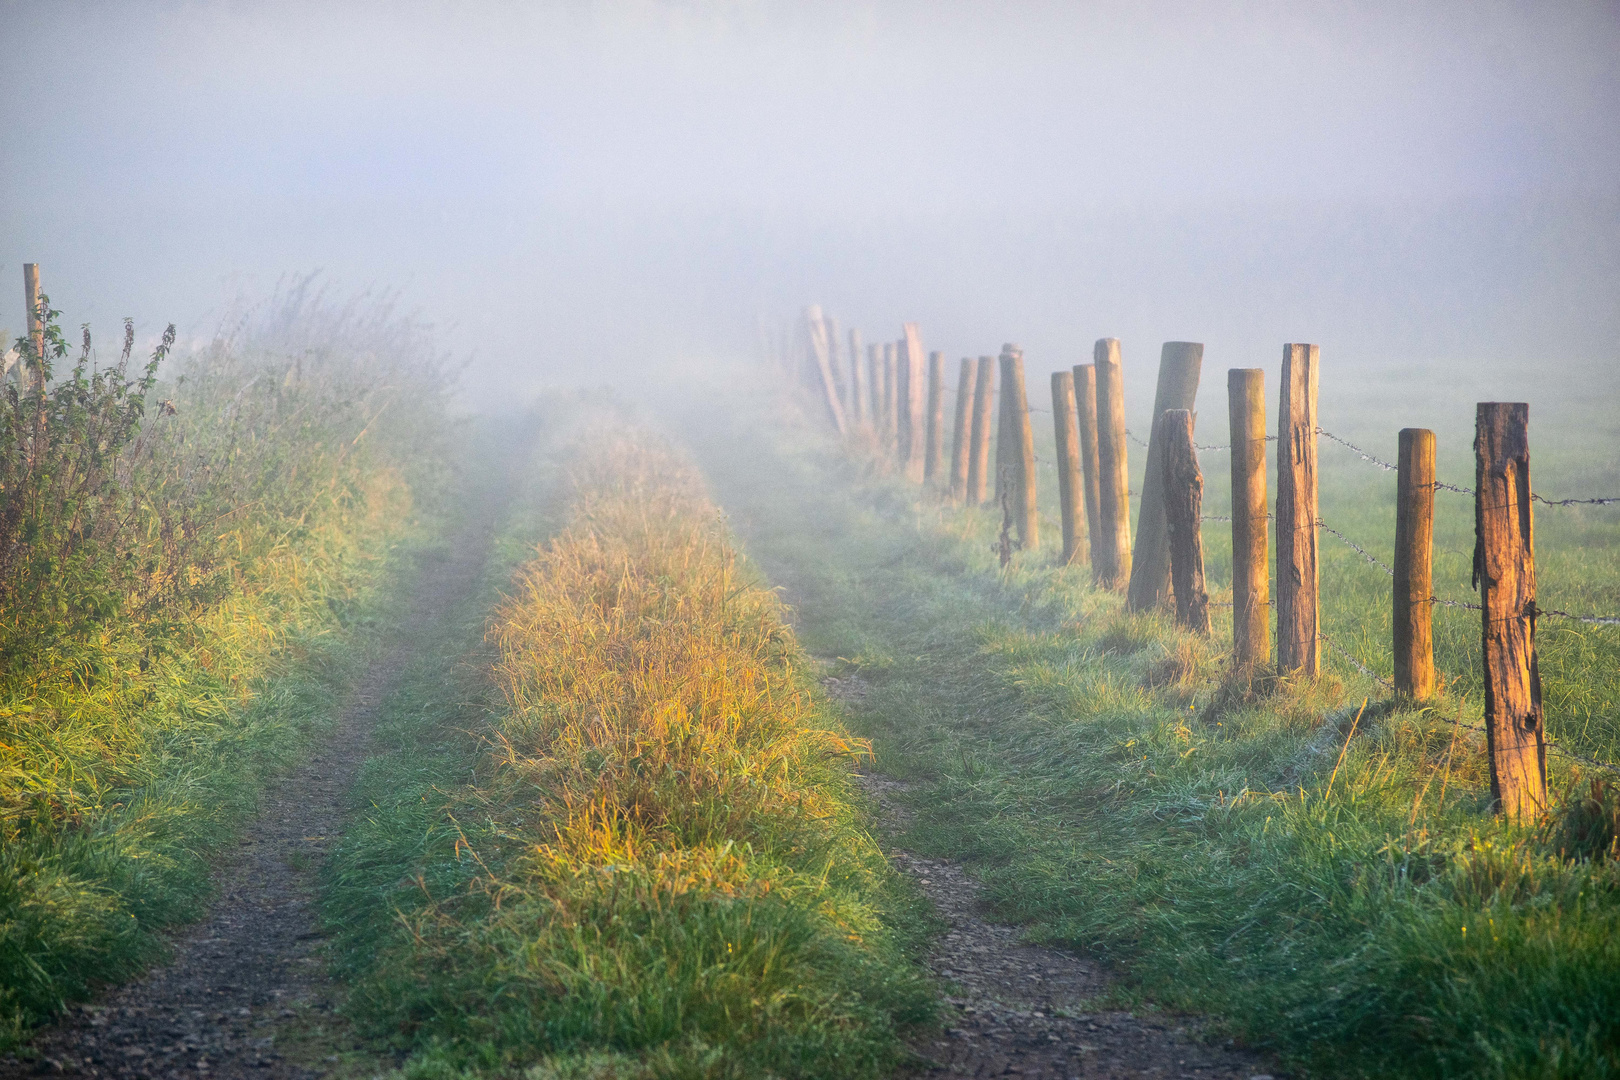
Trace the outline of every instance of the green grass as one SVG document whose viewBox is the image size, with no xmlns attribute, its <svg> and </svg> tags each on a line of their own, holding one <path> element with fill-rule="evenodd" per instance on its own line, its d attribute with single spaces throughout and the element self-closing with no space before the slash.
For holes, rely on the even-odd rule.
<svg viewBox="0 0 1620 1080">
<path fill-rule="evenodd" d="M 1133 989 L 1163 1006 L 1213 1013 L 1230 1033 L 1320 1075 L 1591 1077 L 1620 1074 L 1620 871 L 1613 860 L 1565 861 L 1556 837 L 1503 825 L 1489 816 L 1487 778 L 1478 737 L 1453 723 L 1479 721 L 1469 651 L 1477 646 L 1477 622 L 1442 614 L 1439 666 L 1457 682 L 1432 710 L 1381 704 L 1379 687 L 1330 654 L 1320 683 L 1255 687 L 1229 679 L 1222 659 L 1229 623 L 1209 643 L 1178 633 L 1160 617 L 1125 614 L 1117 598 L 1092 591 L 1086 568 L 1055 569 L 1048 552 L 1020 556 L 1009 573 L 997 573 L 991 547 L 995 524 L 985 512 L 945 510 L 895 481 L 874 477 L 815 439 L 708 422 L 693 444 L 752 557 L 786 590 L 805 646 L 863 675 L 873 689 L 851 721 L 873 740 L 881 767 L 915 781 L 917 847 L 964 860 L 985 879 L 1002 914 L 1028 926 L 1030 935 L 1117 961 Z M 1613 690 L 1620 634 L 1605 628 L 1542 636 L 1549 729 L 1568 746 L 1613 760 Z M 1547 512 L 1538 539 L 1547 603 L 1599 602 L 1612 589 L 1614 516 L 1583 512 L 1555 522 Z M 1388 578 L 1324 537 L 1326 631 L 1377 670 L 1387 630 Z M 1324 517 L 1362 540 L 1393 533 L 1386 474 L 1350 471 L 1347 464 L 1325 468 Z M 1223 538 L 1209 529 L 1211 577 L 1219 585 L 1230 571 Z M 1436 544 L 1466 550 L 1464 525 L 1448 510 Z M 1581 766 L 1555 758 L 1552 781 L 1559 790 L 1581 778 Z M 1225 482 L 1206 456 L 1214 514 Z M 1449 564 L 1439 591 L 1467 597 Z"/>
<path fill-rule="evenodd" d="M 567 457 L 571 492 L 554 458 L 525 470 L 539 480 L 504 525 L 483 587 L 441 626 L 419 628 L 434 641 L 391 702 L 359 790 L 369 806 L 330 864 L 324 907 L 362 1029 L 408 1053 L 406 1077 L 524 1074 L 533 1077 L 852 1077 L 880 1075 L 904 1057 L 899 1032 L 930 1017 L 932 995 L 905 954 L 922 927 L 914 896 L 864 831 L 845 763 L 856 750 L 815 695 L 774 598 L 739 561 L 688 465 L 657 444 L 595 437 Z"/>
</svg>

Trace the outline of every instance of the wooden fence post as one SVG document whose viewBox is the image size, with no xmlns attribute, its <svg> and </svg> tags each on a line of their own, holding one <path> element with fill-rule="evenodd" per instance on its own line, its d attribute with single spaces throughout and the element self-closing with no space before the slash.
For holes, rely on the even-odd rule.
<svg viewBox="0 0 1620 1080">
<path fill-rule="evenodd" d="M 905 476 L 914 482 L 922 483 L 925 473 L 927 388 L 926 381 L 926 357 L 923 351 L 917 324 L 903 323 L 903 336 L 897 343 L 899 354 L 897 360 L 897 386 L 901 386 L 899 403 L 900 415 L 900 458 Z"/>
<path fill-rule="evenodd" d="M 1547 806 L 1544 728 L 1535 637 L 1537 615 L 1527 405 L 1523 403 L 1478 403 L 1476 417 L 1476 541 L 1473 576 L 1481 596 L 1486 731 L 1493 800 L 1499 812 L 1515 821 L 1532 822 Z"/>
<path fill-rule="evenodd" d="M 846 425 L 829 354 L 829 343 L 827 339 L 827 324 L 818 305 L 813 305 L 805 312 L 805 325 L 817 384 L 823 398 L 832 424 L 841 435 L 846 433 Z"/>
<path fill-rule="evenodd" d="M 1153 610 L 1166 605 L 1170 593 L 1170 567 L 1161 483 L 1163 475 L 1162 452 L 1150 432 L 1127 599 L 1128 608 L 1135 611 Z M 1166 410 L 1194 410 L 1204 345 L 1190 342 L 1167 342 L 1163 344 L 1152 416 L 1153 431 L 1157 431 L 1157 420 Z"/>
<path fill-rule="evenodd" d="M 1088 539 L 1080 505 L 1084 498 L 1084 482 L 1081 476 L 1079 437 L 1077 422 L 1074 379 L 1072 371 L 1058 371 L 1051 374 L 1052 405 L 1060 502 L 1060 513 L 1063 545 L 1059 563 L 1067 566 L 1079 560 Z"/>
<path fill-rule="evenodd" d="M 927 405 L 927 424 L 924 460 L 924 481 L 938 484 L 943 474 L 944 450 L 943 412 L 945 395 L 944 378 L 944 353 L 936 351 L 929 354 Z"/>
<path fill-rule="evenodd" d="M 1394 559 L 1393 610 L 1394 681 L 1396 692 L 1421 700 L 1433 696 L 1435 677 L 1432 632 L 1432 553 L 1436 442 L 1433 431 L 1408 427 L 1399 433 L 1395 553 Z"/>
<path fill-rule="evenodd" d="M 1001 445 L 1006 451 L 1005 457 L 998 457 L 998 475 L 1005 475 L 1010 486 L 1012 512 L 1021 550 L 1036 551 L 1039 541 L 1037 491 L 1032 428 L 1029 417 L 1022 352 L 1017 345 L 1005 344 L 1000 357 L 1003 392 L 1003 418 L 1008 432 Z"/>
<path fill-rule="evenodd" d="M 1314 676 L 1319 672 L 1320 647 L 1318 541 L 1317 398 L 1319 375 L 1319 347 L 1311 344 L 1287 344 L 1285 348 L 1280 393 L 1280 413 L 1278 439 L 1277 552 L 1277 662 L 1280 673 Z"/>
<path fill-rule="evenodd" d="M 851 405 L 844 380 L 837 319 L 824 313 L 823 318 L 823 335 L 825 340 L 829 367 L 836 396 L 839 400 L 846 431 L 849 426 Z"/>
<path fill-rule="evenodd" d="M 1074 365 L 1072 375 L 1076 401 L 1079 443 L 1082 464 L 1085 513 L 1088 542 L 1086 558 L 1095 563 L 1092 551 L 1102 533 L 1100 518 L 1098 479 L 1098 442 L 1095 368 L 1092 364 Z"/>
<path fill-rule="evenodd" d="M 1264 382 L 1262 369 L 1230 369 L 1228 373 L 1229 418 L 1231 459 L 1233 582 L 1233 655 L 1238 664 L 1261 664 L 1270 659 L 1268 533 Z"/>
<path fill-rule="evenodd" d="M 21 371 L 19 382 L 26 382 L 34 392 L 43 395 L 45 388 L 45 362 L 44 323 L 40 316 L 40 299 L 41 293 L 38 263 L 24 263 L 23 268 L 27 332 L 34 354 L 34 364 L 30 370 Z"/>
<path fill-rule="evenodd" d="M 990 488 L 988 471 L 994 390 L 994 358 L 987 356 L 978 357 L 971 424 L 967 488 L 967 501 L 969 505 L 983 505 L 987 500 Z"/>
<path fill-rule="evenodd" d="M 1211 633 L 1201 537 L 1201 513 L 1203 481 L 1194 440 L 1194 415 L 1191 410 L 1175 409 L 1161 413 L 1156 434 L 1163 449 L 1161 478 L 1165 515 L 1166 542 L 1178 626 L 1206 637 Z"/>
<path fill-rule="evenodd" d="M 1097 340 L 1094 353 L 1098 439 L 1099 532 L 1093 537 L 1092 552 L 1094 578 L 1104 589 L 1123 590 L 1128 582 L 1131 570 L 1128 467 L 1119 339 L 1106 338 Z"/>
<path fill-rule="evenodd" d="M 884 379 L 884 370 L 881 345 L 875 343 L 867 346 L 866 350 L 868 390 L 868 424 L 881 447 L 883 423 L 885 414 L 883 401 Z"/>
<path fill-rule="evenodd" d="M 974 405 L 974 380 L 973 361 L 964 357 L 960 363 L 958 387 L 954 418 L 950 484 L 950 498 L 958 504 L 966 502 L 970 454 L 970 435 Z"/>
<path fill-rule="evenodd" d="M 894 342 L 885 342 L 883 346 L 883 408 L 881 434 L 885 447 L 885 456 L 894 457 L 897 450 L 896 444 L 898 421 L 896 361 L 896 350 Z"/>
<path fill-rule="evenodd" d="M 856 429 L 868 426 L 870 408 L 868 394 L 868 383 L 863 371 L 863 356 L 862 337 L 859 329 L 851 328 L 848 332 L 849 374 L 851 390 L 852 413 L 851 420 Z"/>
</svg>

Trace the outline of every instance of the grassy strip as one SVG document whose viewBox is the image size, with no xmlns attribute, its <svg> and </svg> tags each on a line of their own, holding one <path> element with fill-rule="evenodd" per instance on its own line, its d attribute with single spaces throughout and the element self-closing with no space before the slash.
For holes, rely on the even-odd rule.
<svg viewBox="0 0 1620 1080">
<path fill-rule="evenodd" d="M 897 1028 L 928 1017 L 932 998 L 905 958 L 898 917 L 912 901 L 859 824 L 846 763 L 863 748 L 840 733 L 810 693 L 798 648 L 773 595 L 750 577 L 690 465 L 664 446 L 594 435 L 568 453 L 574 491 L 565 509 L 556 491 L 507 537 L 567 523 L 519 569 L 488 627 L 487 651 L 455 679 L 456 660 L 425 661 L 389 710 L 388 746 L 362 782 L 373 808 L 335 858 L 326 906 L 356 988 L 352 1006 L 364 1022 L 413 1051 L 408 1076 L 446 1076 L 534 1068 L 528 1076 L 875 1076 L 901 1057 Z M 476 639 L 477 606 L 461 611 L 457 655 Z"/>
<path fill-rule="evenodd" d="M 105 478 L 97 491 L 103 526 L 63 528 L 60 546 L 17 572 L 11 597 L 39 600 L 40 610 L 6 609 L 4 633 L 10 656 L 0 681 L 0 1047 L 8 1046 L 64 1004 L 131 976 L 162 954 L 159 928 L 194 917 L 210 891 L 209 860 L 255 806 L 258 789 L 324 727 L 395 600 L 400 547 L 420 531 L 413 497 L 437 484 L 436 467 L 425 460 L 443 423 L 440 388 L 420 356 L 360 356 L 368 342 L 335 337 L 321 355 L 305 348 L 292 357 L 251 341 L 194 356 L 152 388 L 136 439 L 124 447 L 65 447 L 59 471 L 89 459 Z M 423 440 L 412 447 L 379 411 L 389 384 L 415 399 L 397 418 Z M 94 438 L 56 425 L 53 439 Z M 125 588 L 132 579 L 151 585 L 139 593 Z"/>
<path fill-rule="evenodd" d="M 864 478 L 841 458 L 746 429 L 709 437 L 700 456 L 754 557 L 791 591 L 802 637 L 814 652 L 840 657 L 872 685 L 854 722 L 873 737 L 882 768 L 917 780 L 916 845 L 968 861 L 984 876 L 1004 914 L 1029 924 L 1033 935 L 1123 962 L 1136 986 L 1164 1004 L 1223 1015 L 1233 1032 L 1327 1075 L 1608 1077 L 1620 1068 L 1620 870 L 1614 860 L 1568 860 L 1569 834 L 1515 831 L 1488 817 L 1481 748 L 1452 721 L 1477 709 L 1459 693 L 1439 711 L 1359 707 L 1332 678 L 1308 687 L 1225 682 L 1217 650 L 1090 589 L 1085 568 L 1065 571 L 1030 556 L 999 576 L 990 550 L 995 523 L 978 511 L 939 511 L 901 485 Z M 1602 851 L 1606 808 L 1592 805 L 1587 823 Z M 1557 781 L 1577 780 L 1577 769 L 1558 767 Z"/>
</svg>

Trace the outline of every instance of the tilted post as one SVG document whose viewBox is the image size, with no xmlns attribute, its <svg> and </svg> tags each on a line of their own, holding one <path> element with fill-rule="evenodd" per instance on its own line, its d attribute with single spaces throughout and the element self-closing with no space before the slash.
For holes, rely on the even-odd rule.
<svg viewBox="0 0 1620 1080">
<path fill-rule="evenodd" d="M 1166 544 L 1165 507 L 1160 486 L 1163 474 L 1162 451 L 1150 433 L 1127 598 L 1128 608 L 1138 611 L 1155 610 L 1169 601 L 1170 585 L 1169 553 Z M 1186 342 L 1166 342 L 1162 347 L 1153 411 L 1153 431 L 1157 431 L 1157 418 L 1169 410 L 1191 410 L 1195 408 L 1203 350 L 1203 344 Z"/>
<path fill-rule="evenodd" d="M 929 354 L 927 401 L 926 411 L 927 421 L 924 462 L 924 481 L 938 483 L 944 474 L 944 458 L 945 446 L 943 426 L 943 414 L 945 393 L 944 378 L 944 353 L 936 351 Z"/>
<path fill-rule="evenodd" d="M 1166 410 L 1160 416 L 1156 433 L 1162 447 L 1162 486 L 1167 548 L 1178 626 L 1208 637 L 1211 631 L 1201 537 L 1201 513 L 1203 481 L 1194 440 L 1194 414 L 1189 409 Z"/>
<path fill-rule="evenodd" d="M 863 356 L 862 337 L 859 329 L 851 328 L 848 332 L 848 341 L 851 418 L 852 423 L 857 429 L 866 427 L 869 423 L 870 407 L 868 393 L 868 383 L 863 370 Z"/>
<path fill-rule="evenodd" d="M 969 358 L 963 358 L 960 363 L 957 397 L 955 406 L 950 479 L 950 496 L 953 502 L 960 503 L 966 502 L 970 456 L 970 438 L 974 405 L 974 364 Z"/>
<path fill-rule="evenodd" d="M 1280 396 L 1278 447 L 1277 544 L 1277 662 L 1279 673 L 1315 676 L 1319 670 L 1320 646 L 1318 540 L 1317 399 L 1319 372 L 1319 346 L 1308 344 L 1285 344 Z"/>
<path fill-rule="evenodd" d="M 1233 655 L 1238 664 L 1263 664 L 1270 659 L 1268 535 L 1265 403 L 1263 369 L 1229 369 L 1228 381 L 1232 506 L 1233 596 Z"/>
<path fill-rule="evenodd" d="M 1433 431 L 1408 427 L 1399 433 L 1393 603 L 1394 684 L 1397 692 L 1421 701 L 1432 696 L 1435 682 L 1432 628 L 1433 593 L 1432 574 L 1433 521 L 1436 440 Z"/>
<path fill-rule="evenodd" d="M 1535 633 L 1537 619 L 1527 404 L 1521 403 L 1478 403 L 1476 417 L 1476 541 L 1473 577 L 1481 595 L 1486 739 L 1490 762 L 1492 797 L 1498 811 L 1513 821 L 1531 822 L 1547 808 L 1545 741 Z"/>
<path fill-rule="evenodd" d="M 1058 371 L 1051 374 L 1052 406 L 1059 487 L 1061 530 L 1063 543 L 1060 562 L 1064 566 L 1080 560 L 1087 541 L 1084 518 L 1079 504 L 1083 502 L 1084 490 L 1080 464 L 1080 440 L 1077 423 L 1074 379 L 1072 371 Z"/>
<path fill-rule="evenodd" d="M 897 361 L 897 384 L 899 388 L 899 457 L 905 476 L 914 482 L 923 482 L 925 473 L 927 386 L 926 381 L 926 358 L 916 323 L 904 323 L 902 338 L 896 343 L 900 352 Z"/>
<path fill-rule="evenodd" d="M 818 386 L 834 428 L 841 434 L 846 433 L 846 425 L 830 356 L 827 335 L 828 326 L 818 305 L 813 305 L 805 312 L 805 326 Z"/>
<path fill-rule="evenodd" d="M 1091 550 L 1097 543 L 1101 532 L 1098 481 L 1098 442 L 1095 368 L 1092 364 L 1074 365 L 1072 374 L 1075 396 L 1083 480 L 1086 527 L 1088 540 L 1086 558 L 1094 562 Z"/>
<path fill-rule="evenodd" d="M 1097 341 L 1094 353 L 1098 438 L 1099 531 L 1092 539 L 1093 579 L 1104 588 L 1123 591 L 1130 578 L 1131 566 L 1128 465 L 1119 339 L 1105 338 Z"/>
<path fill-rule="evenodd" d="M 995 357 L 980 356 L 977 363 L 970 437 L 970 449 L 967 488 L 967 501 L 969 505 L 983 505 L 990 495 L 989 472 L 989 447 L 993 423 L 995 390 L 994 385 Z"/>
<path fill-rule="evenodd" d="M 841 355 L 838 323 L 835 317 L 824 314 L 823 319 L 824 336 L 832 382 L 841 407 L 846 431 L 849 426 L 852 407 L 843 375 L 844 371 Z"/>
<path fill-rule="evenodd" d="M 1023 356 L 1018 346 L 1006 343 L 1000 357 L 1003 393 L 1003 419 L 1008 431 L 1000 446 L 1006 456 L 998 456 L 998 475 L 1004 475 L 1009 486 L 1013 519 L 1022 551 L 1032 551 L 1038 548 L 1038 519 L 1037 490 L 1032 431 L 1026 393 Z"/>
</svg>

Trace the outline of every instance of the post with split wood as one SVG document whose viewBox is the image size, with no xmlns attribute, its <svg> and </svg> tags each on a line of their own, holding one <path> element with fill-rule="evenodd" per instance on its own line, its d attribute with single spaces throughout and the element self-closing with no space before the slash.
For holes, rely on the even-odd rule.
<svg viewBox="0 0 1620 1080">
<path fill-rule="evenodd" d="M 1277 662 L 1279 673 L 1314 676 L 1319 672 L 1320 644 L 1318 544 L 1317 397 L 1319 374 L 1319 348 L 1311 344 L 1285 344 L 1280 394 L 1278 445 L 1277 551 Z"/>
<path fill-rule="evenodd" d="M 1032 551 L 1038 548 L 1038 509 L 1032 426 L 1030 422 L 1022 351 L 1017 345 L 1005 344 L 1000 357 L 1003 394 L 1003 421 L 1008 431 L 999 448 L 1005 450 L 1005 457 L 998 457 L 998 474 L 1005 475 L 1011 497 L 1011 509 L 1021 551 Z"/>
<path fill-rule="evenodd" d="M 929 354 L 927 400 L 927 424 L 924 463 L 924 481 L 938 484 L 944 476 L 944 445 L 943 417 L 945 390 L 944 354 L 938 351 Z"/>
<path fill-rule="evenodd" d="M 1203 480 L 1194 441 L 1194 414 L 1191 410 L 1175 409 L 1161 413 L 1155 434 L 1163 450 L 1161 475 L 1167 546 L 1170 563 L 1171 590 L 1174 594 L 1177 625 L 1206 637 L 1211 634 L 1201 535 L 1201 515 Z"/>
<path fill-rule="evenodd" d="M 974 364 L 969 358 L 963 358 L 960 363 L 958 387 L 954 418 L 950 483 L 950 496 L 953 502 L 960 504 L 966 501 L 967 496 L 970 455 L 970 437 L 974 407 Z"/>
<path fill-rule="evenodd" d="M 1408 428 L 1399 432 L 1393 609 L 1394 682 L 1396 691 L 1419 701 L 1433 696 L 1435 677 L 1432 630 L 1433 589 L 1432 578 L 1433 509 L 1435 486 L 1435 436 L 1431 430 Z"/>
<path fill-rule="evenodd" d="M 1128 469 L 1119 339 L 1107 338 L 1096 341 L 1094 356 L 1098 437 L 1098 474 L 1100 531 L 1092 538 L 1093 578 L 1103 588 L 1122 591 L 1129 581 L 1131 570 Z"/>
<path fill-rule="evenodd" d="M 981 355 L 977 362 L 970 436 L 970 446 L 967 487 L 967 501 L 969 505 L 983 505 L 989 497 L 991 488 L 989 482 L 989 450 L 994 418 L 994 382 L 995 358 Z"/>
<path fill-rule="evenodd" d="M 1160 486 L 1163 474 L 1162 451 L 1150 433 L 1126 603 L 1132 611 L 1154 610 L 1167 604 L 1170 596 L 1170 569 L 1165 526 L 1165 506 Z M 1153 431 L 1157 431 L 1157 418 L 1169 410 L 1192 410 L 1195 406 L 1203 352 L 1203 344 L 1186 342 L 1167 342 L 1163 344 L 1153 411 Z"/>
<path fill-rule="evenodd" d="M 1233 596 L 1233 655 L 1239 665 L 1263 664 L 1270 659 L 1266 429 L 1263 369 L 1229 369 L 1228 382 L 1232 506 Z"/>
<path fill-rule="evenodd" d="M 1095 562 L 1092 550 L 1101 534 L 1098 482 L 1098 446 L 1095 368 L 1092 364 L 1074 365 L 1072 375 L 1075 394 L 1080 454 L 1081 455 L 1087 543 L 1086 559 Z"/>
<path fill-rule="evenodd" d="M 1082 553 L 1087 545 L 1087 535 L 1080 505 L 1084 495 L 1080 464 L 1079 434 L 1077 424 L 1074 379 L 1072 371 L 1058 371 L 1051 374 L 1052 407 L 1059 489 L 1061 530 L 1063 543 L 1060 565 L 1068 565 L 1082 559 Z"/>
<path fill-rule="evenodd" d="M 1544 726 L 1535 636 L 1537 614 L 1527 408 L 1525 403 L 1478 403 L 1476 417 L 1476 540 L 1473 577 L 1481 595 L 1485 721 L 1493 803 L 1508 819 L 1531 823 L 1547 806 Z"/>
<path fill-rule="evenodd" d="M 850 418 L 852 425 L 858 430 L 864 429 L 868 426 L 870 409 L 868 393 L 868 382 L 863 372 L 863 356 L 862 337 L 859 329 L 851 328 L 848 332 L 849 376 L 851 390 L 852 414 Z"/>
</svg>

